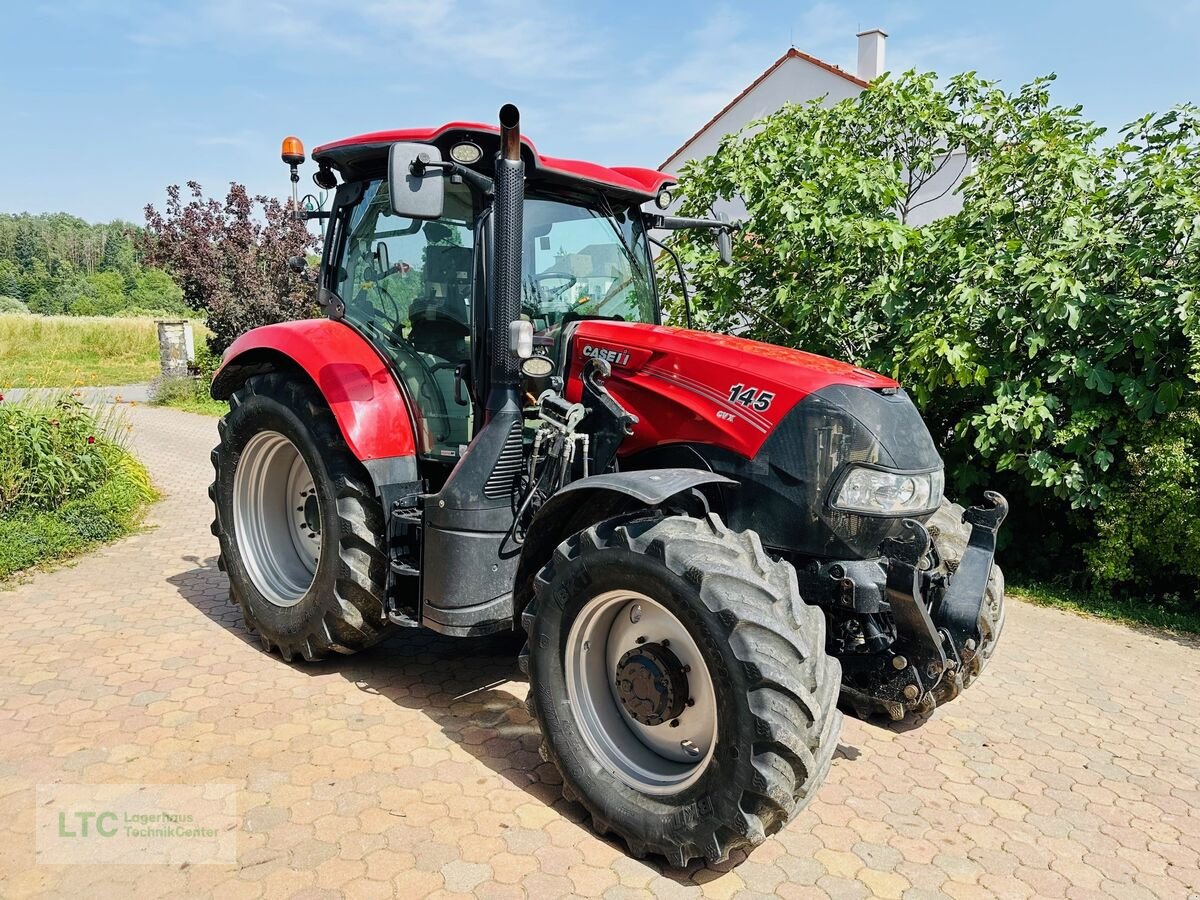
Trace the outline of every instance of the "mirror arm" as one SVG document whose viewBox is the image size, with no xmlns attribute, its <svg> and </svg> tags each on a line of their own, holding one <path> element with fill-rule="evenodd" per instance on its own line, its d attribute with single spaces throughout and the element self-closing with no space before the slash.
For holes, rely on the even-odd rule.
<svg viewBox="0 0 1200 900">
<path fill-rule="evenodd" d="M 733 232 L 741 229 L 741 223 L 724 221 L 714 219 L 670 216 L 655 214 L 645 214 L 647 228 L 667 230 L 676 230 L 692 228 L 701 228 Z"/>
<path fill-rule="evenodd" d="M 494 184 L 492 179 L 453 161 L 433 161 L 424 158 L 424 153 L 420 158 L 414 160 L 410 168 L 413 175 L 418 177 L 423 176 L 428 169 L 439 169 L 449 174 L 459 176 L 474 186 L 488 197 L 494 196 Z"/>
</svg>

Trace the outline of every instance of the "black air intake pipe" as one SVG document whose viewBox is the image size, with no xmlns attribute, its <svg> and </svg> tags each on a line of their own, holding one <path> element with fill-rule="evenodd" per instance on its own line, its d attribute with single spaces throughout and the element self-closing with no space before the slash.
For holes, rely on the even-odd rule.
<svg viewBox="0 0 1200 900">
<path fill-rule="evenodd" d="M 492 389 L 487 406 L 489 413 L 494 413 L 514 400 L 519 383 L 518 360 L 511 347 L 510 330 L 512 323 L 519 319 L 521 308 L 524 180 L 524 163 L 522 159 L 518 108 L 506 103 L 499 111 L 501 150 L 495 166 L 494 232 L 492 270 Z"/>
</svg>

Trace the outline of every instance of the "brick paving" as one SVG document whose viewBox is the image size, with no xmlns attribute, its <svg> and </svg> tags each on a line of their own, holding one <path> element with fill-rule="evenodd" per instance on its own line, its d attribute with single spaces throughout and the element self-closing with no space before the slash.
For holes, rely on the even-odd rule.
<svg viewBox="0 0 1200 900">
<path fill-rule="evenodd" d="M 549 897 L 951 897 L 1183 898 L 1200 894 L 1200 656 L 1197 644 L 1013 602 L 1004 639 L 990 670 L 968 693 L 919 728 L 899 729 L 847 721 L 829 779 L 807 812 L 753 853 L 714 870 L 697 865 L 683 871 L 631 858 L 581 825 L 580 808 L 561 799 L 554 770 L 538 758 L 536 731 L 524 710 L 511 641 L 451 640 L 418 633 L 402 634 L 362 656 L 304 667 L 261 653 L 228 603 L 208 526 L 209 449 L 215 440 L 214 420 L 141 406 L 130 408 L 134 445 L 167 496 L 150 514 L 148 530 L 0 594 L 5 651 L 0 658 L 0 896 L 140 897 L 412 896 Z M 60 782 L 233 783 L 242 818 L 237 866 L 37 866 L 34 858 L 35 785 Z"/>
</svg>

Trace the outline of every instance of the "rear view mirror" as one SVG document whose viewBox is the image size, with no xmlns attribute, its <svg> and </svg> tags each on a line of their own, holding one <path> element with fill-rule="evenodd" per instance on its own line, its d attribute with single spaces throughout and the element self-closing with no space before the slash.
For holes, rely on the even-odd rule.
<svg viewBox="0 0 1200 900">
<path fill-rule="evenodd" d="M 715 237 L 716 245 L 720 259 L 724 265 L 732 265 L 732 234 L 733 228 L 729 223 L 729 217 L 725 212 L 720 212 L 714 217 L 725 226 L 716 230 Z"/>
<path fill-rule="evenodd" d="M 716 234 L 716 243 L 719 256 L 723 264 L 727 265 L 731 265 L 733 260 L 732 253 L 732 245 L 731 232 L 725 228 L 720 228 Z"/>
<path fill-rule="evenodd" d="M 441 151 L 433 145 L 420 143 L 396 143 L 390 147 L 388 179 L 392 210 L 397 216 L 416 219 L 436 219 L 442 216 L 444 205 L 444 182 L 442 169 L 438 166 L 442 161 Z"/>
<path fill-rule="evenodd" d="M 374 253 L 376 268 L 382 273 L 388 273 L 390 267 L 390 263 L 388 247 L 383 241 L 378 241 L 375 247 Z"/>
</svg>

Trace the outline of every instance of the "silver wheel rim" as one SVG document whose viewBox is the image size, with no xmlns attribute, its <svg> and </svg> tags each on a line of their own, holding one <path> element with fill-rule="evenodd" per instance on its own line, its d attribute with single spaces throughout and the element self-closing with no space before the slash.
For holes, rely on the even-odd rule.
<svg viewBox="0 0 1200 900">
<path fill-rule="evenodd" d="M 673 794 L 698 781 L 711 760 L 717 740 L 717 704 L 712 680 L 699 648 L 685 626 L 665 607 L 643 594 L 619 589 L 598 595 L 585 606 L 573 623 L 567 641 L 565 663 L 568 697 L 580 724 L 581 734 L 592 752 L 622 782 L 646 794 Z M 649 646 L 666 647 L 686 670 L 687 704 L 676 718 L 649 725 L 637 719 L 623 702 L 618 680 L 624 671 L 620 661 L 636 648 Z"/>
<path fill-rule="evenodd" d="M 288 438 L 275 431 L 263 431 L 253 436 L 241 453 L 234 478 L 233 507 L 235 534 L 242 561 L 253 584 L 268 601 L 280 607 L 290 607 L 298 604 L 313 583 L 321 551 L 321 513 L 312 475 L 297 448 Z"/>
</svg>

